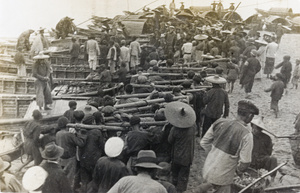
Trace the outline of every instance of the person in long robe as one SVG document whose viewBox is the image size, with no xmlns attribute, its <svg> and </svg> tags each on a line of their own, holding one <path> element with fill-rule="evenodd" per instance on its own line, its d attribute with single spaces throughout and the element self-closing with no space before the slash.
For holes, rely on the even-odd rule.
<svg viewBox="0 0 300 193">
<path fill-rule="evenodd" d="M 36 98 L 36 102 L 40 109 L 40 111 L 44 105 L 44 110 L 51 110 L 47 105 L 52 103 L 52 99 L 50 87 L 49 83 L 50 81 L 50 71 L 51 73 L 50 67 L 50 63 L 46 60 L 50 57 L 42 53 L 41 53 L 33 58 L 33 59 L 37 60 L 36 61 L 33 66 L 32 70 L 33 76 L 34 77 L 36 78 L 35 83 Z"/>
</svg>

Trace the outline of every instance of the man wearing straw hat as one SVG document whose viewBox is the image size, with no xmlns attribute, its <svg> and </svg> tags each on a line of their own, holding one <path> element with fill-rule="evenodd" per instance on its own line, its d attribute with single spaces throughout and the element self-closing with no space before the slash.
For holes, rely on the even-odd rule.
<svg viewBox="0 0 300 193">
<path fill-rule="evenodd" d="M 48 55 L 44 55 L 42 51 L 36 56 L 32 59 L 36 60 L 34 64 L 32 69 L 33 77 L 36 77 L 35 84 L 36 98 L 36 102 L 39 107 L 41 111 L 43 106 L 45 110 L 52 110 L 47 105 L 52 103 L 51 90 L 49 85 L 50 79 L 50 72 L 51 74 L 50 64 L 46 59 L 50 58 L 49 57 Z"/>
<path fill-rule="evenodd" d="M 251 121 L 252 130 L 253 136 L 253 142 L 252 161 L 250 167 L 257 169 L 261 169 L 262 168 L 268 170 L 266 171 L 270 171 L 277 167 L 277 159 L 273 156 L 271 156 L 273 148 L 273 146 L 272 139 L 267 134 L 263 133 L 264 129 L 266 132 L 267 130 L 263 121 L 263 117 L 257 117 Z M 276 172 L 275 172 L 270 175 L 272 177 L 271 180 L 273 182 L 276 175 Z"/>
<path fill-rule="evenodd" d="M 229 104 L 228 93 L 222 88 L 221 84 L 225 84 L 227 81 L 223 78 L 216 75 L 215 76 L 211 76 L 204 79 L 208 82 L 212 83 L 212 89 L 207 92 L 203 100 L 206 105 L 206 107 L 204 110 L 204 119 L 202 133 L 202 137 L 205 134 L 211 125 L 212 124 L 223 115 L 223 119 L 227 117 L 229 113 Z"/>
<path fill-rule="evenodd" d="M 137 160 L 137 164 L 134 166 L 137 168 L 138 174 L 137 176 L 127 176 L 120 179 L 108 192 L 109 193 L 154 193 L 152 192 L 159 193 L 167 193 L 167 192 L 163 185 L 162 185 L 158 182 L 152 179 L 152 178 L 156 172 L 157 169 L 162 169 L 161 167 L 157 165 L 156 155 L 155 155 L 154 151 L 150 150 L 142 150 L 138 152 Z"/>
<path fill-rule="evenodd" d="M 173 125 L 168 138 L 169 143 L 172 144 L 172 148 L 171 159 L 172 164 L 171 168 L 173 180 L 173 184 L 175 185 L 178 192 L 184 192 L 187 188 L 188 179 L 189 177 L 190 167 L 192 163 L 194 155 L 194 148 L 195 130 L 196 126 L 195 122 L 196 120 L 196 116 L 195 112 L 192 107 L 187 104 L 181 102 L 175 101 L 177 102 L 172 102 L 166 105 L 165 112 L 165 116 L 172 126 Z"/>
<path fill-rule="evenodd" d="M 201 147 L 208 153 L 203 169 L 203 177 L 206 183 L 210 183 L 216 190 L 216 192 L 231 192 L 231 186 L 235 172 L 239 173 L 246 170 L 251 162 L 251 155 L 253 147 L 253 137 L 249 124 L 255 115 L 259 115 L 259 109 L 251 102 L 247 100 L 242 100 L 238 102 L 237 118 L 233 120 L 218 119 L 209 129 L 200 142 Z"/>
</svg>

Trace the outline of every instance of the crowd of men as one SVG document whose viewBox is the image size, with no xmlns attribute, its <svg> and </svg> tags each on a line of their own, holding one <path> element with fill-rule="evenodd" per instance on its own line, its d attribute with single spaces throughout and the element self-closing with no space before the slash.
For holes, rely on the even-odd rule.
<svg viewBox="0 0 300 193">
<path fill-rule="evenodd" d="M 259 112 L 259 108 L 249 100 L 255 78 L 261 79 L 264 75 L 268 78 L 274 79 L 274 83 L 265 92 L 271 92 L 271 108 L 278 117 L 278 104 L 291 78 L 296 90 L 300 76 L 299 59 L 293 74 L 290 56 L 284 56 L 283 62 L 275 66 L 275 55 L 278 48 L 278 42 L 275 35 L 267 33 L 261 38 L 259 32 L 252 30 L 245 32 L 241 23 L 226 27 L 215 25 L 209 26 L 195 20 L 186 24 L 177 24 L 161 18 L 159 25 L 149 37 L 149 43 L 141 46 L 137 37 L 125 38 L 124 30 L 117 28 L 112 36 L 103 25 L 103 34 L 98 37 L 92 34 L 82 46 L 74 36 L 70 48 L 70 65 L 79 65 L 79 54 L 85 54 L 84 62 L 92 70 L 88 79 L 97 79 L 101 82 L 111 82 L 114 75 L 119 76 L 119 81 L 124 83 L 124 98 L 117 99 L 114 93 L 106 96 L 100 88 L 97 97 L 92 97 L 82 109 L 78 110 L 76 101 L 69 101 L 70 109 L 59 118 L 55 127 L 43 126 L 40 122 L 43 110 L 49 110 L 52 102 L 50 91 L 51 68 L 47 56 L 40 51 L 48 46 L 41 28 L 36 44 L 31 47 L 32 57 L 36 61 L 33 67 L 33 75 L 36 79 L 37 105 L 41 108 L 33 112 L 33 119 L 24 126 L 25 152 L 29 157 L 29 161 L 34 161 L 35 166 L 27 170 L 23 177 L 23 186 L 15 179 L 10 182 L 6 181 L 1 189 L 13 192 L 24 188 L 29 191 L 54 192 L 180 192 L 187 191 L 190 169 L 194 155 L 195 138 L 201 136 L 200 145 L 207 154 L 203 168 L 203 181 L 194 191 L 203 192 L 213 189 L 217 192 L 230 192 L 234 176 L 246 171 L 249 166 L 256 169 L 264 168 L 269 171 L 277 167 L 277 159 L 272 156 L 272 139 L 262 131 L 267 129 Z M 186 81 L 169 92 L 162 92 L 150 86 L 155 81 L 162 81 L 166 77 L 158 75 L 151 75 L 151 72 L 159 73 L 163 68 L 194 67 L 200 70 L 187 72 Z M 246 99 L 238 102 L 237 117 L 233 120 L 227 119 L 230 109 L 229 93 L 233 92 L 235 83 L 238 79 L 246 94 Z M 128 114 L 121 111 L 117 105 L 130 104 L 143 100 L 150 108 L 142 113 L 152 113 L 153 117 L 147 118 L 139 117 L 139 114 Z M 104 125 L 110 122 L 129 122 L 128 130 L 100 129 L 91 126 Z M 1 180 L 9 166 L 8 162 L 0 160 Z M 168 121 L 163 125 L 146 126 L 141 123 L 148 121 L 155 122 Z M 150 93 L 146 99 L 141 99 L 132 95 Z M 161 98 L 165 103 L 148 103 L 149 101 Z M 272 73 L 274 68 L 282 68 L 273 78 Z M 89 125 L 84 129 L 70 124 Z M 211 61 L 202 65 L 202 61 Z M 130 81 L 127 75 L 131 75 Z M 183 90 L 195 90 L 190 92 Z M 276 173 L 272 177 L 273 181 Z"/>
</svg>

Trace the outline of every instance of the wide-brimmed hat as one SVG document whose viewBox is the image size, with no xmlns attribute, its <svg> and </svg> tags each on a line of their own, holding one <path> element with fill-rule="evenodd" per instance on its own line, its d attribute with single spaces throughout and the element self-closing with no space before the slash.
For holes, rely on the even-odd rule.
<svg viewBox="0 0 300 193">
<path fill-rule="evenodd" d="M 104 149 L 105 153 L 108 157 L 116 157 L 120 155 L 124 147 L 124 142 L 121 138 L 117 137 L 112 137 L 110 138 L 106 141 Z"/>
<path fill-rule="evenodd" d="M 43 150 L 41 153 L 41 154 L 44 159 L 51 160 L 56 160 L 62 156 L 64 152 L 64 149 L 62 147 L 58 146 L 53 142 L 49 143 L 45 146 L 44 152 Z"/>
<path fill-rule="evenodd" d="M 242 99 L 244 100 L 240 100 L 238 103 L 238 110 L 241 111 L 246 112 L 256 115 L 260 114 L 259 113 L 259 109 L 255 106 L 257 105 L 252 104 L 254 103 L 249 100 Z"/>
<path fill-rule="evenodd" d="M 38 189 L 43 185 L 45 181 L 48 176 L 48 175 L 47 171 L 40 166 L 34 166 L 30 168 L 24 173 L 22 180 L 23 187 L 28 191 L 34 191 Z"/>
<path fill-rule="evenodd" d="M 259 44 L 266 45 L 269 43 L 263 40 L 255 40 L 255 42 Z"/>
<path fill-rule="evenodd" d="M 227 82 L 226 79 L 221 77 L 217 75 L 213 75 L 215 76 L 210 76 L 205 78 L 206 81 L 214 84 L 223 84 Z"/>
<path fill-rule="evenodd" d="M 200 41 L 200 40 L 204 40 L 208 38 L 208 36 L 206 35 L 196 35 L 195 37 L 194 35 L 194 39 Z"/>
<path fill-rule="evenodd" d="M 42 52 L 38 52 L 40 53 L 32 58 L 36 60 L 41 59 L 47 59 L 51 57 L 48 55 L 46 55 L 41 51 Z"/>
<path fill-rule="evenodd" d="M 256 116 L 252 119 L 251 123 L 264 130 L 267 130 L 265 125 L 263 121 L 263 118 L 265 117 L 261 116 Z"/>
<path fill-rule="evenodd" d="M 123 32 L 123 30 L 119 28 L 117 28 L 118 33 L 119 32 Z"/>
<path fill-rule="evenodd" d="M 5 171 L 10 165 L 10 163 L 2 160 L 1 156 L 0 159 L 0 172 Z"/>
<path fill-rule="evenodd" d="M 80 110 L 84 112 L 85 115 L 89 114 L 93 115 L 92 114 L 98 111 L 99 110 L 95 107 L 91 105 L 85 105 L 83 106 L 79 106 L 81 107 L 77 108 L 78 112 Z"/>
<path fill-rule="evenodd" d="M 167 119 L 170 123 L 176 127 L 182 128 L 186 128 L 190 127 L 195 124 L 196 118 L 195 112 L 191 106 L 182 102 L 176 101 L 174 102 L 168 103 L 165 107 L 165 115 Z"/>
<path fill-rule="evenodd" d="M 137 167 L 150 168 L 158 169 L 162 169 L 161 167 L 157 165 L 157 160 L 155 152 L 151 150 L 140 150 L 138 154 L 135 166 Z"/>
</svg>

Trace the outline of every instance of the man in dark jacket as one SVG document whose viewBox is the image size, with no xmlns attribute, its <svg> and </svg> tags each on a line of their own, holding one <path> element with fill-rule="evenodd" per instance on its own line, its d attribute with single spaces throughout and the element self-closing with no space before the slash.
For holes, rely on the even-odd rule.
<svg viewBox="0 0 300 193">
<path fill-rule="evenodd" d="M 266 92 L 271 92 L 271 106 L 270 108 L 274 110 L 276 118 L 277 118 L 279 109 L 278 110 L 278 105 L 279 101 L 282 97 L 284 90 L 285 85 L 284 84 L 283 82 L 284 78 L 282 74 L 281 73 L 277 73 L 275 77 L 275 81 L 271 86 L 270 88 L 263 90 Z"/>
<path fill-rule="evenodd" d="M 196 120 L 196 116 L 195 112 L 192 107 L 187 104 L 181 102 L 175 101 L 177 102 L 172 102 L 166 105 L 165 111 L 165 115 L 167 119 L 173 126 L 168 137 L 169 144 L 172 144 L 172 154 L 171 152 L 172 165 L 171 167 L 173 184 L 176 186 L 177 192 L 182 192 L 186 191 L 187 187 L 188 179 L 189 177 L 190 167 L 192 163 L 194 155 L 194 150 L 195 130 L 196 126 L 195 122 Z"/>
<path fill-rule="evenodd" d="M 206 81 L 212 83 L 213 86 L 211 90 L 208 91 L 204 97 L 204 104 L 206 104 L 206 108 L 204 110 L 204 119 L 202 132 L 202 136 L 204 136 L 206 132 L 209 128 L 216 120 L 220 118 L 223 113 L 223 118 L 227 117 L 229 113 L 229 104 L 228 93 L 223 89 L 221 85 L 225 83 L 226 83 L 226 79 L 223 78 L 218 76 L 211 76 L 206 78 Z M 224 109 L 224 114 L 223 111 L 223 107 Z"/>
<path fill-rule="evenodd" d="M 252 50 L 251 53 L 251 57 L 247 59 L 242 70 L 242 75 L 240 79 L 240 84 L 244 85 L 246 96 L 246 98 L 250 98 L 250 94 L 253 86 L 255 75 L 260 71 L 261 67 L 261 65 L 258 59 L 256 58 L 257 52 L 256 50 Z"/>
<path fill-rule="evenodd" d="M 275 69 L 277 69 L 281 67 L 280 73 L 284 76 L 284 77 L 283 81 L 285 85 L 285 89 L 287 85 L 290 80 L 291 76 L 292 69 L 292 65 L 290 61 L 290 57 L 291 56 L 287 55 L 283 57 L 283 62 L 282 62 L 276 66 L 275 65 Z"/>
</svg>

